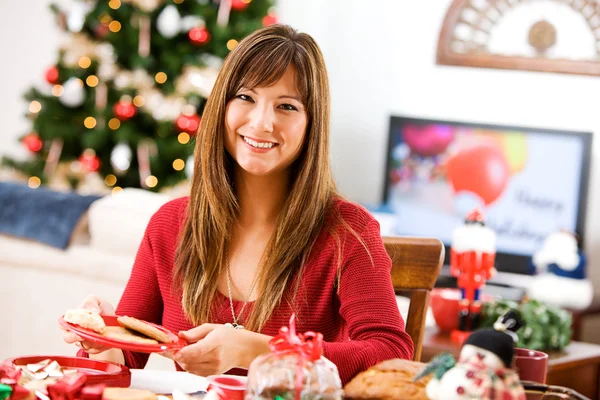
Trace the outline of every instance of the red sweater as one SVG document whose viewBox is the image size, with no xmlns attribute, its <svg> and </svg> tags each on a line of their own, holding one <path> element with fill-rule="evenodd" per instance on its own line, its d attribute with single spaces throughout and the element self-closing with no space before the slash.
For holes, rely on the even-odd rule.
<svg viewBox="0 0 600 400">
<path fill-rule="evenodd" d="M 295 311 L 299 317 L 297 324 L 297 332 L 313 331 L 322 333 L 324 338 L 324 356 L 336 364 L 344 384 L 358 373 L 383 360 L 394 358 L 412 359 L 413 343 L 404 329 L 404 323 L 399 313 L 390 276 L 391 262 L 383 246 L 378 223 L 366 210 L 352 203 L 341 200 L 335 203 L 344 219 L 363 240 L 370 252 L 373 263 L 362 245 L 349 232 L 338 231 L 343 241 L 342 270 L 339 291 L 336 290 L 337 245 L 332 235 L 323 229 L 314 246 L 303 274 L 296 299 Z M 127 315 L 160 324 L 174 332 L 193 328 L 184 314 L 180 300 L 171 290 L 173 266 L 178 237 L 189 199 L 181 198 L 167 203 L 151 218 L 138 251 L 131 275 L 117 309 L 117 315 Z M 260 333 L 272 336 L 276 335 L 280 327 L 288 325 L 292 310 L 288 304 L 280 304 Z M 214 323 L 225 323 L 233 321 L 228 298 L 217 291 Z M 125 352 L 126 365 L 132 368 L 143 368 L 147 362 L 148 354 Z M 243 303 L 237 301 L 234 305 L 237 316 Z"/>
</svg>

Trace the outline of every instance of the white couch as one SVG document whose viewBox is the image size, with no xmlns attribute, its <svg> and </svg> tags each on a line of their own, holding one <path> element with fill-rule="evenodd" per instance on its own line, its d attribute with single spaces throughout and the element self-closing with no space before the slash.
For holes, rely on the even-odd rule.
<svg viewBox="0 0 600 400">
<path fill-rule="evenodd" d="M 136 251 L 150 217 L 161 205 L 170 200 L 171 196 L 132 189 L 127 189 L 117 195 L 105 197 L 93 203 L 88 212 L 87 222 L 83 219 L 66 251 L 22 239 L 0 235 L 0 281 L 2 285 L 1 318 L 3 323 L 0 332 L 0 359 L 23 355 L 46 355 L 73 354 L 77 349 L 64 343 L 56 320 L 68 309 L 78 306 L 88 294 L 95 294 L 104 298 L 116 305 L 129 275 Z M 159 356 L 152 356 L 149 364 L 150 368 L 173 369 L 171 361 Z M 408 299 L 397 298 L 402 315 L 407 316 Z M 434 323 L 429 315 L 428 324 Z"/>
</svg>

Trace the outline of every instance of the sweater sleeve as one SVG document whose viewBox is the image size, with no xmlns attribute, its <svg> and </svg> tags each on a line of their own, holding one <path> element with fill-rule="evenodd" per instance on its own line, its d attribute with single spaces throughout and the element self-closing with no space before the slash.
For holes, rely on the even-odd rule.
<svg viewBox="0 0 600 400">
<path fill-rule="evenodd" d="M 413 342 L 404 329 L 404 322 L 399 312 L 391 280 L 391 261 L 385 249 L 380 233 L 379 225 L 376 220 L 371 220 L 359 235 L 365 246 L 352 236 L 348 241 L 348 250 L 343 261 L 338 293 L 340 304 L 340 314 L 347 325 L 350 340 L 346 342 L 328 342 L 323 344 L 325 357 L 337 365 L 341 379 L 344 384 L 357 374 L 382 361 L 394 358 L 413 359 Z"/>
<path fill-rule="evenodd" d="M 153 227 L 153 221 L 151 220 L 147 228 L 137 253 L 130 277 L 128 281 L 116 311 L 117 315 L 125 315 L 161 325 L 163 309 L 163 303 L 157 277 L 152 246 L 150 237 Z M 127 351 L 123 351 L 125 359 L 125 365 L 131 368 L 144 368 L 149 358 L 149 354 Z"/>
</svg>

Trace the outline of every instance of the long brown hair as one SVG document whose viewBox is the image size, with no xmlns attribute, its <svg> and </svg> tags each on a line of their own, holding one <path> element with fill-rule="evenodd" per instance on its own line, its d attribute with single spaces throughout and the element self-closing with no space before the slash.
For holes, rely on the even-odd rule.
<svg viewBox="0 0 600 400">
<path fill-rule="evenodd" d="M 224 145 L 226 105 L 242 87 L 251 88 L 271 85 L 278 81 L 291 64 L 297 71 L 296 83 L 308 116 L 307 128 L 301 153 L 291 167 L 290 190 L 289 195 L 279 214 L 276 227 L 262 257 L 258 285 L 259 295 L 244 325 L 250 330 L 260 330 L 283 299 L 285 290 L 299 271 L 322 227 L 326 213 L 336 193 L 329 160 L 329 137 L 330 99 L 327 72 L 322 54 L 316 43 L 309 35 L 297 32 L 289 26 L 274 25 L 256 31 L 241 41 L 225 60 L 205 107 L 195 149 L 195 165 L 187 216 L 181 232 L 175 262 L 175 285 L 181 285 L 183 309 L 187 317 L 196 325 L 209 321 L 219 276 L 224 270 L 231 229 L 237 222 L 239 208 L 232 180 L 232 159 L 226 151 Z"/>
</svg>

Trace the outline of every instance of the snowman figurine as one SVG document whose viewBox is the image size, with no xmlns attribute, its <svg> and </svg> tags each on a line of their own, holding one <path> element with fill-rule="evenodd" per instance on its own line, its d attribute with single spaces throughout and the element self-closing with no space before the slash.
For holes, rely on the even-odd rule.
<svg viewBox="0 0 600 400">
<path fill-rule="evenodd" d="M 435 358 L 416 376 L 415 380 L 431 374 L 435 374 L 426 387 L 427 396 L 431 400 L 450 400 L 473 399 L 496 400 L 526 400 L 525 391 L 519 380 L 518 374 L 510 369 L 513 359 L 515 343 L 517 339 L 516 331 L 524 325 L 518 311 L 510 310 L 499 318 L 494 325 L 494 329 L 483 329 L 473 332 L 464 343 L 457 363 L 450 353 L 440 354 Z"/>
<path fill-rule="evenodd" d="M 586 260 L 584 254 L 579 250 L 576 237 L 572 232 L 560 231 L 549 235 L 545 240 L 541 249 L 533 255 L 532 262 L 536 269 L 537 275 L 528 290 L 528 297 L 559 307 L 563 307 L 575 310 L 585 309 L 591 304 L 594 292 L 591 281 L 586 278 L 585 270 Z"/>
</svg>

